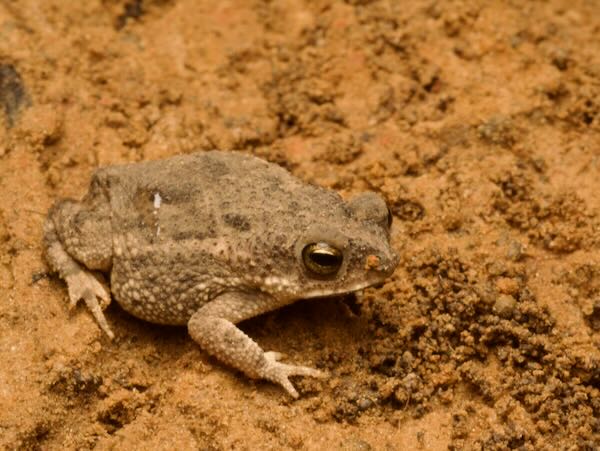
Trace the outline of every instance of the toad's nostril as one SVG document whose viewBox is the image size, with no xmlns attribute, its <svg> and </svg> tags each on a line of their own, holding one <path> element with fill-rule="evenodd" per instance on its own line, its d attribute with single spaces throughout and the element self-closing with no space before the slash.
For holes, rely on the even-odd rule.
<svg viewBox="0 0 600 451">
<path fill-rule="evenodd" d="M 381 264 L 381 258 L 375 255 L 368 255 L 365 260 L 365 270 L 378 269 L 380 269 L 379 268 Z"/>
<path fill-rule="evenodd" d="M 397 266 L 399 262 L 399 256 L 394 252 L 390 255 L 381 255 L 371 254 L 367 255 L 364 261 L 364 269 L 367 271 L 376 271 L 386 273 L 392 273 Z"/>
</svg>

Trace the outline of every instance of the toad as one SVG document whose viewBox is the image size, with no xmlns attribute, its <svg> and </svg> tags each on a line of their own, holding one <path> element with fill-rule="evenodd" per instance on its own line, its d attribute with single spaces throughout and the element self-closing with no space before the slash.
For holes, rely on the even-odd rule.
<svg viewBox="0 0 600 451">
<path fill-rule="evenodd" d="M 168 159 L 100 168 L 94 173 L 87 195 L 80 201 L 66 199 L 58 201 L 49 211 L 44 228 L 45 255 L 50 266 L 66 282 L 71 308 L 83 300 L 101 328 L 111 339 L 114 335 L 103 312 L 113 297 L 128 313 L 152 323 L 187 326 L 190 335 L 204 351 L 252 378 L 263 378 L 279 384 L 293 397 L 299 396 L 288 377 L 295 375 L 321 377 L 325 374 L 317 369 L 284 363 L 278 352 L 266 352 L 235 325 L 241 321 L 281 307 L 300 299 L 317 298 L 353 292 L 384 281 L 395 269 L 398 258 L 390 244 L 391 215 L 382 196 L 368 191 L 346 201 L 333 191 L 303 182 L 279 166 L 249 155 L 235 152 L 210 151 L 177 156 Z M 110 287 L 105 283 L 102 274 L 109 276 Z"/>
</svg>

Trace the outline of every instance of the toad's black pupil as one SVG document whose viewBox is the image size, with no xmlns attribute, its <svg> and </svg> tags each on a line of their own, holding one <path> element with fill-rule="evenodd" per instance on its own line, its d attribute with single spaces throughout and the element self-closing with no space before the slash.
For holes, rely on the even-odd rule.
<svg viewBox="0 0 600 451">
<path fill-rule="evenodd" d="M 341 255 L 337 255 L 327 252 L 321 252 L 317 251 L 310 254 L 310 256 L 314 263 L 323 267 L 336 267 L 340 265 L 342 259 Z"/>
</svg>

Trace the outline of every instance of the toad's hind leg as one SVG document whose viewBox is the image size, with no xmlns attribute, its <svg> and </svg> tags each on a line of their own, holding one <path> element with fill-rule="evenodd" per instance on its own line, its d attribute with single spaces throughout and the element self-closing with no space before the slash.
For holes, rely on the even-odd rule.
<svg viewBox="0 0 600 451">
<path fill-rule="evenodd" d="M 73 308 L 82 298 L 103 331 L 112 339 L 114 336 L 102 311 L 110 304 L 110 294 L 103 282 L 93 274 L 91 270 L 109 271 L 112 261 L 112 251 L 110 229 L 110 218 L 107 214 L 108 206 L 92 196 L 99 193 L 92 191 L 81 203 L 70 200 L 64 200 L 56 203 L 50 210 L 44 226 L 44 245 L 46 258 L 50 266 L 67 283 L 71 309 Z"/>
</svg>

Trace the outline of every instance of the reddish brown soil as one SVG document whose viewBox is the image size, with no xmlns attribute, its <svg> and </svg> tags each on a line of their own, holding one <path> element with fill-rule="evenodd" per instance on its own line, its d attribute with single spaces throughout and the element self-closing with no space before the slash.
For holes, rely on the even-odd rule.
<svg viewBox="0 0 600 451">
<path fill-rule="evenodd" d="M 0 448 L 13 449 L 449 449 L 600 449 L 600 2 L 579 0 L 517 1 L 257 1 L 111 0 L 82 2 L 9 0 L 0 2 L 0 401 Z M 284 165 L 301 178 L 350 194 L 371 188 L 385 195 L 394 212 L 393 241 L 403 259 L 393 278 L 382 287 L 368 290 L 365 297 L 303 302 L 246 323 L 241 326 L 265 348 L 286 351 L 291 361 L 318 366 L 331 374 L 327 381 L 296 379 L 302 397 L 294 402 L 273 384 L 252 381 L 207 357 L 180 328 L 159 327 L 136 320 L 113 305 L 106 312 L 118 338 L 109 343 L 83 306 L 69 314 L 64 283 L 49 274 L 41 255 L 41 226 L 48 207 L 59 197 L 83 195 L 94 167 L 214 148 L 248 151 Z"/>
</svg>

